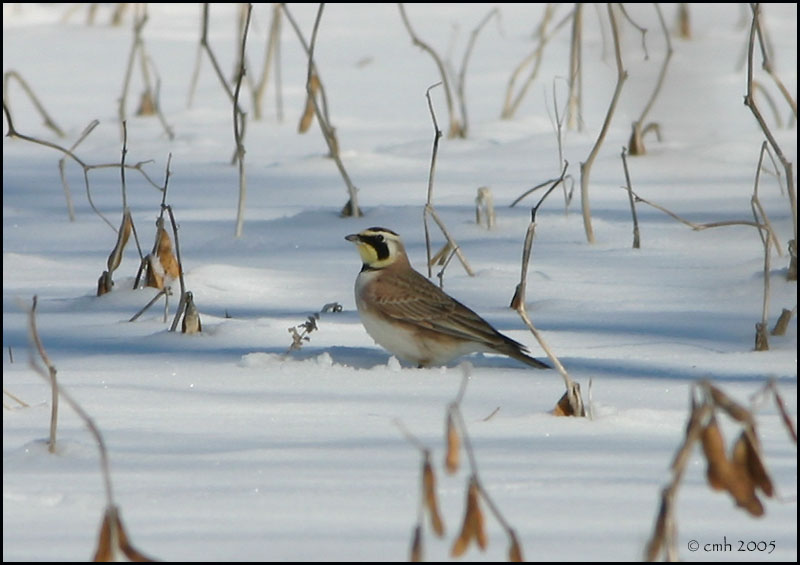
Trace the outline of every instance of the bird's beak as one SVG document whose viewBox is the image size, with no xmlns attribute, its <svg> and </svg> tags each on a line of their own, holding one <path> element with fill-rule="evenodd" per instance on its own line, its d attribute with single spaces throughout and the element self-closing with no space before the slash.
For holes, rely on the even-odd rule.
<svg viewBox="0 0 800 565">
<path fill-rule="evenodd" d="M 351 242 L 356 243 L 360 241 L 360 238 L 358 234 L 350 234 L 345 237 L 346 240 Z"/>
</svg>

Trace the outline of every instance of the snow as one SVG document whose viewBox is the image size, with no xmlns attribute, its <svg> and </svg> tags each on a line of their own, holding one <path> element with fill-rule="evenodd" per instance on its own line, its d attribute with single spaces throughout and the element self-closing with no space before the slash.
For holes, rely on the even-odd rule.
<svg viewBox="0 0 800 565">
<path fill-rule="evenodd" d="M 592 419 L 557 418 L 548 414 L 564 390 L 556 371 L 535 371 L 507 358 L 477 354 L 445 368 L 419 369 L 403 365 L 373 343 L 360 325 L 352 291 L 361 260 L 344 236 L 370 226 L 386 226 L 403 236 L 413 265 L 425 272 L 423 217 L 434 132 L 424 91 L 440 79 L 430 56 L 413 46 L 395 4 L 327 4 L 319 28 L 316 56 L 345 165 L 358 190 L 364 218 L 341 219 L 347 191 L 315 123 L 303 136 L 296 131 L 305 100 L 306 58 L 285 19 L 280 46 L 284 120 L 276 116 L 274 82 L 269 87 L 262 121 L 248 120 L 245 142 L 248 192 L 243 236 L 234 237 L 238 184 L 230 103 L 204 57 L 192 108 L 186 107 L 200 30 L 199 6 L 150 3 L 143 39 L 160 77 L 160 101 L 176 139 L 168 140 L 156 118 L 133 116 L 143 83 L 137 66 L 128 98 L 127 163 L 153 160 L 143 168 L 160 184 L 172 154 L 167 199 L 177 218 L 185 277 L 202 317 L 202 334 L 169 333 L 176 296 L 165 324 L 162 301 L 131 323 L 127 321 L 157 293 L 154 289 L 131 290 L 140 259 L 130 242 L 111 293 L 96 298 L 96 285 L 117 236 L 91 209 L 78 165 L 66 163 L 77 219 L 69 222 L 58 166 L 59 152 L 18 139 L 3 140 L 3 384 L 26 408 L 3 395 L 3 561 L 76 561 L 92 558 L 106 502 L 96 443 L 79 417 L 61 402 L 57 454 L 47 453 L 50 388 L 29 366 L 28 311 L 36 295 L 38 331 L 64 388 L 95 421 L 108 449 L 115 500 L 133 544 L 146 554 L 168 561 L 406 561 L 418 510 L 421 456 L 407 433 L 431 450 L 447 536 L 440 541 L 425 527 L 425 558 L 445 561 L 461 523 L 469 468 L 448 476 L 443 469 L 445 412 L 469 374 L 462 407 L 482 484 L 520 539 L 526 559 L 546 561 L 638 561 L 650 536 L 672 459 L 685 434 L 692 383 L 708 378 L 742 404 L 774 378 L 792 417 L 797 407 L 797 317 L 784 336 L 770 336 L 770 351 L 752 350 L 763 303 L 763 246 L 755 229 L 743 225 L 694 231 L 654 208 L 638 205 L 642 249 L 632 250 L 632 225 L 620 154 L 655 82 L 665 46 L 651 5 L 629 5 L 631 17 L 648 29 L 646 59 L 639 32 L 623 22 L 623 59 L 630 76 L 592 173 L 590 195 L 596 244 L 586 243 L 578 194 L 567 210 L 558 190 L 538 211 L 526 306 L 536 326 L 591 403 Z M 536 196 L 507 207 L 527 189 L 560 173 L 552 93 L 563 113 L 569 44 L 568 27 L 547 46 L 538 76 L 513 121 L 499 119 L 506 84 L 515 65 L 533 50 L 542 5 L 505 3 L 478 36 L 466 75 L 470 136 L 439 141 L 432 201 L 476 273 L 470 278 L 454 258 L 444 273 L 444 288 L 543 359 L 542 350 L 509 304 L 519 278 L 522 245 Z M 743 102 L 748 29 L 739 6 L 691 4 L 693 39 L 672 38 L 674 53 L 662 91 L 648 118 L 661 124 L 662 141 L 647 137 L 647 156 L 627 158 L 636 193 L 695 223 L 752 219 L 750 202 L 763 134 Z M 130 13 L 121 27 L 108 27 L 108 5 L 101 5 L 95 26 L 85 25 L 83 7 L 65 19 L 67 4 L 4 4 L 3 70 L 20 72 L 67 136 L 56 139 L 13 81 L 4 97 L 19 132 L 69 147 L 94 118 L 101 123 L 74 151 L 89 164 L 119 163 L 122 146 L 117 106 L 132 40 Z M 758 434 L 779 497 L 765 500 L 766 515 L 754 519 L 706 484 L 703 454 L 695 447 L 677 499 L 678 548 L 682 559 L 797 561 L 796 451 L 772 402 L 757 407 Z M 562 150 L 576 182 L 605 116 L 617 76 L 607 31 L 598 26 L 599 11 L 586 6 L 583 132 L 566 131 Z M 416 33 L 458 68 L 470 33 L 493 6 L 477 4 L 409 4 L 406 9 Z M 769 326 L 783 309 L 796 308 L 796 283 L 785 280 L 792 221 L 787 197 L 772 175 L 762 174 L 759 195 L 783 246 L 770 263 Z M 777 73 L 796 98 L 797 4 L 763 5 Z M 162 196 L 134 171 L 127 172 L 127 195 L 142 247 L 150 249 Z M 211 5 L 210 41 L 225 73 L 233 70 L 236 5 Z M 122 210 L 118 168 L 90 171 L 91 199 L 114 226 Z M 261 73 L 270 16 L 267 5 L 255 6 L 247 54 L 253 78 Z M 505 560 L 508 543 L 502 528 L 485 507 L 489 539 L 485 554 L 471 547 L 464 560 Z M 498 224 L 491 232 L 475 224 L 475 195 L 481 185 L 492 188 Z M 343 311 L 323 313 L 302 349 L 288 353 L 292 329 L 334 301 Z M 787 158 L 796 164 L 796 126 L 773 130 Z M 308 39 L 317 5 L 289 6 Z M 446 130 L 448 114 L 441 86 L 430 91 L 439 126 Z M 765 74 L 758 74 L 787 122 L 788 109 Z M 774 542 L 774 551 L 738 551 L 750 542 Z M 668 25 L 674 27 L 676 6 L 663 6 Z M 737 430 L 732 420 L 720 419 L 729 440 Z M 444 238 L 431 226 L 437 250 Z"/>
</svg>

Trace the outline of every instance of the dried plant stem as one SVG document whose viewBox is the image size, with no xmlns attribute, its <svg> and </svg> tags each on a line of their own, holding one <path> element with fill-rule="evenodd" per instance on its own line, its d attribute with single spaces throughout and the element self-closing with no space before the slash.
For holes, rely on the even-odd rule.
<svg viewBox="0 0 800 565">
<path fill-rule="evenodd" d="M 91 170 L 98 169 L 119 167 L 120 163 L 115 163 L 91 165 L 82 160 L 72 151 L 52 142 L 23 134 L 16 130 L 9 110 L 4 100 L 3 108 L 9 128 L 6 137 L 19 139 L 54 149 L 69 157 L 79 165 L 83 170 L 84 180 L 87 198 L 92 209 L 112 230 L 116 231 L 116 226 L 105 217 L 96 207 L 92 201 L 88 174 Z M 131 165 L 126 165 L 126 169 L 137 170 L 151 185 L 160 190 L 160 187 L 152 181 L 142 167 L 151 161 L 144 161 Z M 85 129 L 83 136 L 88 135 Z"/>
<path fill-rule="evenodd" d="M 659 4 L 655 3 L 654 5 L 666 44 L 666 54 L 660 70 L 658 78 L 654 89 L 638 120 L 633 123 L 633 130 L 629 144 L 629 151 L 631 155 L 640 155 L 645 153 L 644 138 L 645 134 L 651 130 L 655 130 L 658 134 L 658 125 L 653 123 L 647 124 L 646 119 L 663 85 L 669 63 L 673 54 L 672 46 L 669 31 L 667 27 Z"/>
<path fill-rule="evenodd" d="M 588 243 L 594 243 L 595 239 L 591 221 L 591 213 L 589 201 L 589 180 L 591 168 L 607 132 L 622 90 L 623 85 L 627 77 L 627 73 L 624 69 L 621 57 L 619 35 L 616 17 L 613 11 L 612 4 L 608 4 L 607 9 L 613 37 L 617 70 L 617 82 L 611 102 L 602 127 L 595 144 L 585 162 L 580 164 L 581 178 L 581 204 L 584 227 Z"/>
<path fill-rule="evenodd" d="M 39 100 L 34 93 L 32 89 L 17 71 L 8 71 L 4 74 L 3 83 L 3 98 L 4 102 L 10 100 L 8 88 L 11 79 L 15 79 L 27 95 L 42 118 L 45 126 L 52 130 L 60 139 L 66 136 L 63 130 L 57 125 L 44 108 L 43 104 Z"/>
<path fill-rule="evenodd" d="M 797 280 L 797 259 L 796 255 L 797 235 L 797 208 L 794 176 L 792 163 L 788 161 L 780 146 L 767 125 L 755 101 L 753 89 L 754 80 L 753 75 L 755 41 L 757 32 L 759 36 L 763 60 L 763 65 L 772 75 L 771 66 L 768 57 L 767 51 L 764 46 L 760 20 L 760 4 L 756 3 L 751 5 L 753 13 L 750 29 L 748 52 L 747 77 L 747 91 L 745 97 L 745 105 L 750 109 L 763 132 L 772 149 L 784 168 L 793 227 L 793 239 L 790 243 L 790 249 L 794 249 L 795 253 L 790 253 L 790 263 L 787 275 L 788 280 Z M 796 117 L 796 106 L 794 106 L 794 112 Z"/>
<path fill-rule="evenodd" d="M 448 133 L 448 137 L 465 137 L 465 132 L 456 115 L 454 108 L 453 98 L 446 70 L 444 65 L 441 59 L 434 49 L 420 39 L 415 33 L 406 14 L 404 3 L 398 3 L 398 5 L 403 22 L 411 38 L 412 43 L 428 53 L 433 59 L 439 71 L 441 79 L 445 92 L 445 96 L 450 122 Z"/>
<path fill-rule="evenodd" d="M 569 70 L 569 75 L 568 79 L 569 87 L 569 91 L 567 107 L 567 127 L 572 130 L 582 131 L 581 106 L 582 84 L 582 74 L 581 53 L 582 35 L 583 3 L 577 3 L 572 13 L 572 27 L 570 47 Z"/>
<path fill-rule="evenodd" d="M 430 95 L 431 89 L 442 83 L 437 83 L 426 89 L 426 97 L 434 128 L 434 139 L 432 151 L 431 164 L 429 172 L 426 203 L 423 213 L 423 221 L 425 234 L 427 255 L 428 277 L 432 277 L 432 262 L 431 245 L 428 224 L 428 215 L 432 217 L 441 230 L 447 241 L 447 243 L 459 259 L 463 267 L 469 276 L 474 276 L 474 273 L 455 240 L 449 232 L 433 206 L 433 182 L 438 151 L 438 146 L 442 133 L 438 126 Z"/>
<path fill-rule="evenodd" d="M 72 201 L 70 188 L 67 180 L 65 167 L 67 157 L 66 153 L 59 161 L 59 171 L 64 191 L 67 204 L 68 214 L 70 221 L 75 221 L 74 207 Z M 99 124 L 99 120 L 95 119 L 87 126 L 76 141 L 69 149 L 70 153 L 74 152 L 77 147 L 94 129 Z"/>
<path fill-rule="evenodd" d="M 247 189 L 245 163 L 245 149 L 243 139 L 244 124 L 246 119 L 246 115 L 239 105 L 239 98 L 242 82 L 246 72 L 245 63 L 245 56 L 246 44 L 252 10 L 252 4 L 248 2 L 242 37 L 239 58 L 240 65 L 237 71 L 237 77 L 233 100 L 233 117 L 234 137 L 236 148 L 235 159 L 238 166 L 239 192 L 235 230 L 235 237 L 240 238 L 243 232 L 244 216 Z"/>
<path fill-rule="evenodd" d="M 462 128 L 460 137 L 467 137 L 468 129 L 468 122 L 466 98 L 465 92 L 466 74 L 467 65 L 478 36 L 483 27 L 490 21 L 493 16 L 499 17 L 499 8 L 494 7 L 480 22 L 472 32 L 463 56 L 461 67 L 458 77 L 458 82 L 456 92 L 461 112 L 461 118 Z"/>
<path fill-rule="evenodd" d="M 628 194 L 633 222 L 633 249 L 640 249 L 640 234 L 639 230 L 638 217 L 635 204 L 626 157 L 627 149 L 623 147 L 621 155 L 626 183 L 626 187 Z"/>
<path fill-rule="evenodd" d="M 283 2 L 282 8 L 288 20 L 294 29 L 308 56 L 308 68 L 306 78 L 306 90 L 308 98 L 312 101 L 319 126 L 328 147 L 330 155 L 334 160 L 347 188 L 349 199 L 342 211 L 341 215 L 347 217 L 361 217 L 363 214 L 358 204 L 358 190 L 352 182 L 345 168 L 340 156 L 334 128 L 330 125 L 330 121 L 327 112 L 327 105 L 321 80 L 314 59 L 314 53 L 318 29 L 325 3 L 320 3 L 315 20 L 310 42 L 307 47 L 299 27 Z M 317 99 L 313 90 L 313 76 L 317 78 L 322 105 Z"/>
<path fill-rule="evenodd" d="M 127 117 L 126 113 L 127 99 L 133 67 L 138 54 L 145 89 L 144 96 L 149 97 L 153 104 L 153 108 L 158 116 L 164 130 L 170 140 L 174 139 L 174 133 L 167 123 L 160 109 L 157 92 L 152 86 L 150 77 L 149 62 L 142 37 L 142 31 L 148 20 L 146 4 L 135 4 L 136 9 L 139 13 L 133 16 L 133 42 L 129 54 L 123 85 L 123 89 L 119 99 L 118 116 L 120 123 L 126 121 Z"/>
<path fill-rule="evenodd" d="M 280 108 L 281 91 L 279 78 L 280 76 L 280 39 L 282 8 L 280 3 L 274 3 L 272 7 L 272 16 L 268 38 L 266 44 L 266 51 L 264 61 L 264 67 L 260 78 L 254 89 L 253 96 L 253 108 L 254 118 L 259 121 L 262 117 L 262 107 L 263 99 L 266 93 L 273 63 L 275 63 L 276 95 L 276 104 L 279 108 L 278 115 L 279 120 L 282 119 Z"/>
<path fill-rule="evenodd" d="M 55 453 L 56 449 L 57 423 L 58 419 L 59 397 L 59 388 L 57 378 L 57 369 L 50 359 L 43 345 L 37 329 L 35 312 L 38 302 L 38 296 L 34 295 L 31 308 L 29 312 L 29 325 L 30 337 L 40 357 L 46 368 L 46 370 L 35 363 L 32 352 L 30 359 L 31 366 L 44 378 L 49 381 L 51 388 L 51 413 L 49 434 L 48 449 L 49 453 Z"/>
<path fill-rule="evenodd" d="M 523 59 L 513 71 L 507 85 L 505 98 L 501 114 L 501 119 L 509 119 L 513 117 L 520 105 L 522 100 L 538 74 L 543 58 L 544 50 L 548 43 L 565 24 L 573 19 L 573 11 L 571 11 L 554 26 L 552 30 L 548 33 L 546 28 L 555 10 L 555 5 L 548 3 L 541 23 L 539 27 L 539 41 L 535 50 Z M 532 61 L 533 65 L 530 73 L 514 97 L 513 93 L 517 79 L 522 72 Z"/>
</svg>

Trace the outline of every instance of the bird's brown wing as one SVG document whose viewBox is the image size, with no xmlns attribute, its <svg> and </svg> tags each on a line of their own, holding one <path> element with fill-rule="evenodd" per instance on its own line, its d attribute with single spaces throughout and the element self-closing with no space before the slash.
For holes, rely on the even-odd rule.
<svg viewBox="0 0 800 565">
<path fill-rule="evenodd" d="M 385 314 L 396 320 L 456 337 L 485 344 L 489 347 L 502 349 L 503 345 L 511 342 L 519 349 L 525 349 L 522 345 L 501 334 L 480 316 L 469 308 L 451 297 L 415 270 L 401 273 L 392 273 L 391 276 L 381 277 L 375 281 L 373 289 L 373 298 L 380 303 Z"/>
</svg>

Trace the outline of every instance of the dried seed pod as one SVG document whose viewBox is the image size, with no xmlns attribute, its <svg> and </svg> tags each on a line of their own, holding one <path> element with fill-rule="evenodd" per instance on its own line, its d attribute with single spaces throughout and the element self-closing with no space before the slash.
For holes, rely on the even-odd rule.
<svg viewBox="0 0 800 565">
<path fill-rule="evenodd" d="M 730 475 L 730 463 L 726 456 L 724 440 L 716 420 L 712 413 L 711 418 L 703 429 L 701 436 L 702 447 L 707 460 L 707 478 L 710 486 L 716 490 L 723 490 L 727 489 Z"/>
<path fill-rule="evenodd" d="M 758 450 L 751 440 L 751 435 L 747 431 L 743 431 L 735 443 L 733 447 L 731 459 L 734 465 L 739 467 L 746 471 L 749 477 L 757 488 L 760 488 L 766 496 L 772 497 L 774 493 L 774 488 L 771 480 L 764 466 Z M 750 433 L 755 437 L 755 431 L 753 428 Z"/>
<path fill-rule="evenodd" d="M 524 562 L 521 545 L 520 545 L 513 529 L 509 529 L 508 532 L 510 540 L 509 555 L 508 562 Z"/>
<path fill-rule="evenodd" d="M 418 524 L 415 528 L 413 534 L 409 562 L 423 562 L 423 546 L 422 527 Z"/>
<path fill-rule="evenodd" d="M 445 533 L 444 523 L 439 512 L 436 495 L 436 482 L 434 473 L 427 453 L 423 467 L 423 483 L 424 499 L 425 505 L 429 512 L 433 531 L 438 537 L 443 537 Z"/>
<path fill-rule="evenodd" d="M 447 450 L 445 460 L 445 468 L 448 473 L 452 474 L 456 473 L 459 467 L 460 459 L 460 437 L 453 418 L 452 412 L 448 411 L 446 423 L 446 428 Z"/>
</svg>

